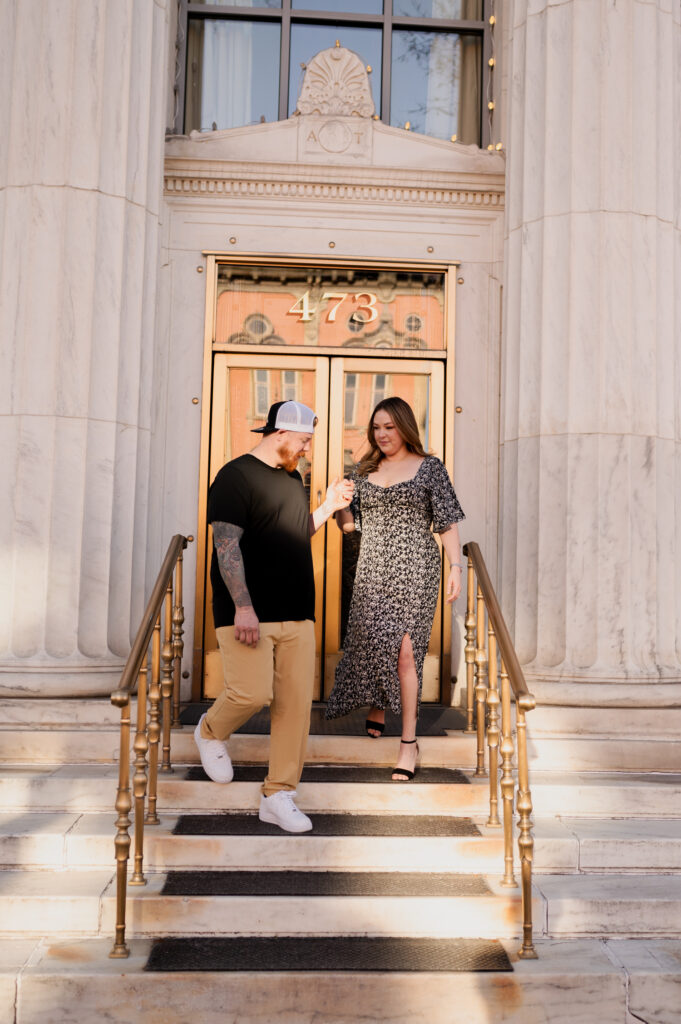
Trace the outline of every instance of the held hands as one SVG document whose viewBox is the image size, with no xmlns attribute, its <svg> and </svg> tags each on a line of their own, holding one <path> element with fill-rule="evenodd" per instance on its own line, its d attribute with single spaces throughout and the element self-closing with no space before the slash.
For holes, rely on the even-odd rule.
<svg viewBox="0 0 681 1024">
<path fill-rule="evenodd" d="M 255 647 L 259 639 L 259 621 L 255 612 L 252 606 L 248 606 L 236 607 L 234 619 L 235 639 L 239 642 L 251 647 Z"/>
<path fill-rule="evenodd" d="M 458 566 L 454 565 L 450 569 L 447 582 L 446 591 L 446 603 L 452 603 L 460 597 L 462 586 L 462 569 Z"/>
<path fill-rule="evenodd" d="M 354 490 L 354 485 L 353 481 L 346 478 L 342 479 L 336 477 L 328 487 L 324 503 L 331 515 L 340 510 L 348 507 L 352 499 Z"/>
</svg>

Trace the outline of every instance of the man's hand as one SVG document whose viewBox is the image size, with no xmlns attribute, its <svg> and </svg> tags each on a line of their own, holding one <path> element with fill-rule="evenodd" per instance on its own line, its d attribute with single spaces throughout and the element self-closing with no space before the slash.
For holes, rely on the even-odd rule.
<svg viewBox="0 0 681 1024">
<path fill-rule="evenodd" d="M 236 607 L 234 619 L 235 639 L 239 642 L 251 647 L 255 647 L 259 639 L 259 621 L 253 608 L 253 606 Z"/>
<path fill-rule="evenodd" d="M 354 488 L 353 482 L 347 478 L 342 480 L 337 477 L 329 486 L 324 500 L 310 516 L 310 534 L 312 535 L 336 512 L 348 507 L 352 499 Z"/>
</svg>

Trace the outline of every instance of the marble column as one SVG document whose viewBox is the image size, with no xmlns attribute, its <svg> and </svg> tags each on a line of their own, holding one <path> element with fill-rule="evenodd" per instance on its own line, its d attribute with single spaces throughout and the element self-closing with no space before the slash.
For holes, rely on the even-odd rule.
<svg viewBox="0 0 681 1024">
<path fill-rule="evenodd" d="M 114 687 L 144 602 L 146 497 L 166 79 L 168 10 L 164 0 L 24 0 L 0 8 L 0 264 L 2 268 L 0 303 L 0 695 L 51 696 L 107 693 Z"/>
<path fill-rule="evenodd" d="M 681 705 L 681 136 L 677 127 L 681 105 L 681 2 L 672 0 L 514 0 L 506 16 L 508 96 L 505 142 L 508 150 L 502 431 L 501 596 L 529 683 L 545 703 L 662 706 Z"/>
</svg>

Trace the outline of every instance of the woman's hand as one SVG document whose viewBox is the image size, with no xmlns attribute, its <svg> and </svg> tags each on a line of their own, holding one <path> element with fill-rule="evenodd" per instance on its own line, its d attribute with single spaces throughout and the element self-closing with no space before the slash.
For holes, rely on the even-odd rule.
<svg viewBox="0 0 681 1024">
<path fill-rule="evenodd" d="M 455 565 L 450 568 L 446 588 L 446 603 L 453 603 L 460 596 L 462 588 L 462 571 L 460 567 Z"/>
</svg>

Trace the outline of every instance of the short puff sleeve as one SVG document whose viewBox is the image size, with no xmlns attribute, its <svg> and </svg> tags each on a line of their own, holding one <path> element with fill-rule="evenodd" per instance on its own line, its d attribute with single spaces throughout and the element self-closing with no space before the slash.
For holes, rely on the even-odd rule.
<svg viewBox="0 0 681 1024">
<path fill-rule="evenodd" d="M 433 531 L 437 533 L 444 532 L 450 526 L 463 520 L 465 516 L 457 497 L 445 466 L 437 457 L 430 457 L 429 465 L 428 485 L 430 492 L 433 526 Z"/>
</svg>

